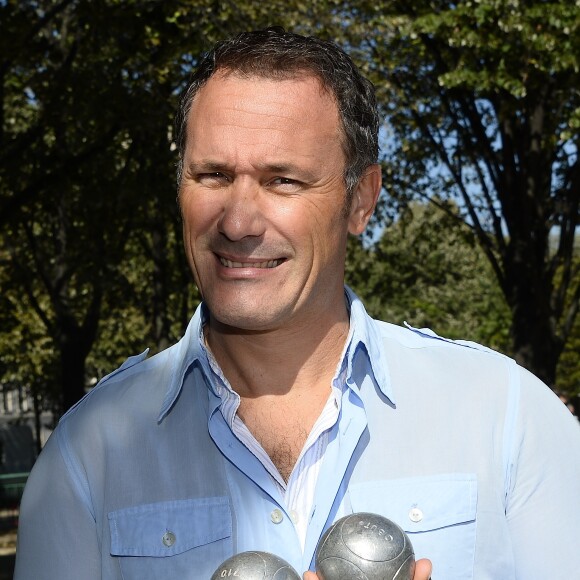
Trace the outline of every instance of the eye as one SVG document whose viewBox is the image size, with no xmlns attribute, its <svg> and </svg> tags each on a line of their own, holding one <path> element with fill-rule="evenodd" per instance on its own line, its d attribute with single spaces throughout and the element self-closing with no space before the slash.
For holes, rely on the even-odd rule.
<svg viewBox="0 0 580 580">
<path fill-rule="evenodd" d="M 281 189 L 285 191 L 293 191 L 298 189 L 302 186 L 301 182 L 290 178 L 282 177 L 276 177 L 267 182 L 270 187 Z"/>
<path fill-rule="evenodd" d="M 196 177 L 198 182 L 209 185 L 217 185 L 230 182 L 230 178 L 226 175 L 220 172 L 209 172 L 205 173 L 199 173 Z"/>
</svg>

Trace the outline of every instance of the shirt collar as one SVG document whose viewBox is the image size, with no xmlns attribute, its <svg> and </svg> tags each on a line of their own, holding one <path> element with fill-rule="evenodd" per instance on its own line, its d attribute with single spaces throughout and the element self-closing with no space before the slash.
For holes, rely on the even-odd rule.
<svg viewBox="0 0 580 580">
<path fill-rule="evenodd" d="M 350 306 L 350 332 L 345 362 L 347 366 L 346 379 L 349 386 L 358 379 L 353 373 L 355 360 L 359 356 L 366 356 L 374 381 L 383 394 L 395 405 L 387 361 L 384 340 L 380 333 L 378 324 L 368 314 L 363 304 L 356 294 L 347 286 L 345 286 L 345 294 Z"/>
<path fill-rule="evenodd" d="M 197 364 L 207 373 L 209 365 L 202 346 L 201 334 L 204 322 L 207 316 L 207 308 L 202 302 L 196 310 L 188 325 L 185 333 L 181 340 L 168 350 L 173 351 L 167 360 L 167 364 L 172 367 L 170 382 L 158 416 L 159 423 L 168 413 L 177 399 L 181 391 L 186 374 L 192 365 Z"/>
<path fill-rule="evenodd" d="M 357 377 L 353 373 L 353 365 L 358 356 L 366 356 L 374 379 L 381 392 L 394 404 L 390 379 L 386 360 L 384 343 L 376 324 L 369 316 L 357 295 L 345 285 L 345 295 L 350 309 L 350 328 L 343 357 L 338 369 L 346 369 L 345 375 L 347 385 L 352 388 L 357 384 Z M 172 354 L 167 362 L 172 368 L 170 383 L 159 413 L 158 422 L 165 417 L 179 396 L 188 368 L 197 363 L 207 377 L 211 377 L 211 369 L 206 350 L 203 343 L 203 327 L 208 317 L 207 307 L 201 302 L 192 318 L 183 337 L 172 349 Z"/>
</svg>

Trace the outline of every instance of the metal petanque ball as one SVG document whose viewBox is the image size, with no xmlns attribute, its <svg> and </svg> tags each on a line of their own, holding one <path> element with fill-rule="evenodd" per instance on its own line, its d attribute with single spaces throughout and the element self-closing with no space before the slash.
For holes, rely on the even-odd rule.
<svg viewBox="0 0 580 580">
<path fill-rule="evenodd" d="M 235 578 L 239 580 L 301 580 L 301 578 L 295 570 L 285 560 L 271 553 L 259 551 L 247 551 L 235 555 L 224 561 L 212 575 L 210 580 L 217 580 L 225 578 Z"/>
<path fill-rule="evenodd" d="M 376 514 L 360 512 L 344 517 L 335 522 L 322 536 L 317 547 L 315 562 L 317 574 L 321 580 L 411 580 L 414 574 L 415 560 L 413 548 L 408 537 L 402 529 L 389 519 Z"/>
</svg>

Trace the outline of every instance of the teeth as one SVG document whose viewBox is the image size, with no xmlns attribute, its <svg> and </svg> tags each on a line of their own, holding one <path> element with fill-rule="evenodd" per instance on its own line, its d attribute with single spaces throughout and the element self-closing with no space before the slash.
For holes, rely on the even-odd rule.
<svg viewBox="0 0 580 580">
<path fill-rule="evenodd" d="M 220 257 L 220 263 L 224 266 L 230 268 L 258 268 L 265 269 L 277 267 L 281 262 L 282 260 L 278 259 L 265 261 L 261 262 L 234 262 L 230 260 Z"/>
</svg>

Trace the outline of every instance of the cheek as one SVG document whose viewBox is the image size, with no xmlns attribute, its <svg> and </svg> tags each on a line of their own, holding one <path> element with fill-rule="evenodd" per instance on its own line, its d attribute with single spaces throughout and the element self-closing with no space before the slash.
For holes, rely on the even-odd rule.
<svg viewBox="0 0 580 580">
<path fill-rule="evenodd" d="M 190 196 L 182 197 L 181 207 L 185 238 L 191 241 L 196 239 L 200 235 L 207 231 L 217 219 L 219 215 L 219 207 L 211 199 L 200 196 Z"/>
<path fill-rule="evenodd" d="M 319 269 L 334 268 L 336 264 L 344 261 L 346 241 L 345 225 L 344 221 L 336 221 L 320 220 L 311 221 L 309 231 L 302 230 L 302 245 L 307 244 L 310 249 L 311 259 L 315 268 Z"/>
</svg>

